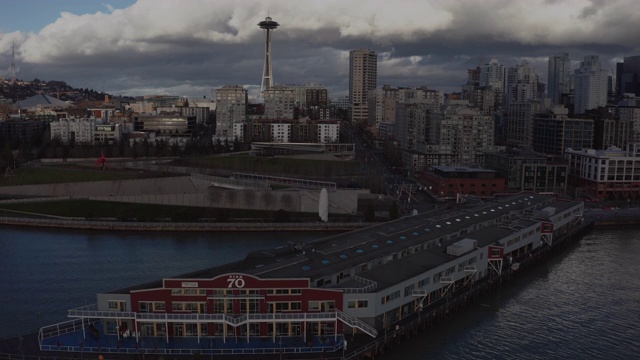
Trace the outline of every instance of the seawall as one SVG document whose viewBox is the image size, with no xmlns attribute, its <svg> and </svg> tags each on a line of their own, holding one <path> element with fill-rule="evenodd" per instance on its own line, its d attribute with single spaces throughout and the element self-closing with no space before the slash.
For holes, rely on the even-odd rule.
<svg viewBox="0 0 640 360">
<path fill-rule="evenodd" d="M 199 231 L 204 232 L 227 231 L 349 231 L 377 224 L 368 222 L 342 222 L 330 223 L 318 222 L 282 223 L 232 222 L 226 223 L 204 222 L 134 222 L 100 221 L 65 219 L 14 217 L 0 217 L 0 225 L 39 227 L 96 230 L 123 231 Z"/>
</svg>

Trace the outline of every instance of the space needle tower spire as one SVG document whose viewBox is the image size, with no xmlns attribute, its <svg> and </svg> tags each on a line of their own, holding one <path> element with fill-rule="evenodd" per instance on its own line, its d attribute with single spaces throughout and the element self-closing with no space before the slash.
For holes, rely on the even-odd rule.
<svg viewBox="0 0 640 360">
<path fill-rule="evenodd" d="M 265 55 L 265 61 L 264 65 L 262 81 L 261 85 L 260 94 L 262 95 L 264 91 L 270 88 L 273 84 L 272 66 L 271 57 L 271 31 L 277 28 L 279 25 L 277 22 L 273 21 L 271 17 L 267 16 L 264 21 L 261 21 L 258 25 L 261 29 L 266 30 Z"/>
</svg>

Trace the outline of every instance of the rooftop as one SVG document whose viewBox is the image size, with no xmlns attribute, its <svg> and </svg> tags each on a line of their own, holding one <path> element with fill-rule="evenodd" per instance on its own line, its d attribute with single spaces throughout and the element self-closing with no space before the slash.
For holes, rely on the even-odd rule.
<svg viewBox="0 0 640 360">
<path fill-rule="evenodd" d="M 264 278 L 275 278 L 306 277 L 312 281 L 345 271 L 418 245 L 442 238 L 446 235 L 465 229 L 478 222 L 483 222 L 509 215 L 535 206 L 539 208 L 554 207 L 559 211 L 574 205 L 575 202 L 556 201 L 554 195 L 544 194 L 522 194 L 501 199 L 474 208 L 454 209 L 444 213 L 440 209 L 333 236 L 310 242 L 252 252 L 243 260 L 174 277 L 188 279 L 212 278 L 227 273 L 240 272 Z M 418 271 L 422 272 L 439 265 L 453 258 L 445 253 L 446 246 L 460 239 L 451 239 L 440 246 L 405 257 L 400 261 L 393 261 L 366 272 L 366 277 L 378 282 L 379 288 L 384 288 L 385 284 L 392 284 Z M 503 227 L 491 226 L 463 236 L 478 240 L 478 246 L 485 246 L 516 230 Z M 162 286 L 160 281 L 113 292 L 117 293 L 127 293 L 131 290 Z M 529 226 L 534 222 L 526 220 L 516 220 L 518 226 Z M 348 282 L 339 283 L 340 288 L 348 287 Z"/>
</svg>

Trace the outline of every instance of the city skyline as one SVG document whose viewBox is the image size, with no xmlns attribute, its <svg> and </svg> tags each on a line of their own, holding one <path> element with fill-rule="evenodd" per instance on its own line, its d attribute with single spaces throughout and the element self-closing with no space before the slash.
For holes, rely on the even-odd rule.
<svg viewBox="0 0 640 360">
<path fill-rule="evenodd" d="M 191 0 L 178 5 L 174 2 L 158 0 L 65 1 L 53 2 L 32 0 L 21 2 L 4 1 L 3 8 L 12 20 L 0 24 L 0 72 L 7 78 L 11 62 L 11 49 L 15 41 L 17 79 L 63 80 L 73 86 L 126 95 L 162 94 L 198 97 L 212 97 L 211 90 L 226 85 L 242 85 L 254 96 L 258 95 L 264 64 L 264 35 L 257 24 L 267 16 L 272 17 L 282 25 L 273 33 L 273 69 L 278 84 L 320 83 L 328 88 L 331 97 L 347 95 L 349 87 L 349 50 L 369 48 L 378 54 L 378 86 L 425 86 L 446 92 L 459 92 L 466 81 L 467 70 L 494 59 L 509 68 L 526 60 L 535 70 L 541 82 L 547 83 L 548 58 L 558 53 L 569 53 L 573 70 L 585 55 L 598 55 L 608 75 L 615 75 L 615 62 L 640 53 L 640 39 L 634 36 L 640 26 L 633 1 L 568 0 L 508 1 L 406 2 L 400 5 L 379 1 L 327 1 L 297 2 L 293 1 L 245 2 Z"/>
</svg>

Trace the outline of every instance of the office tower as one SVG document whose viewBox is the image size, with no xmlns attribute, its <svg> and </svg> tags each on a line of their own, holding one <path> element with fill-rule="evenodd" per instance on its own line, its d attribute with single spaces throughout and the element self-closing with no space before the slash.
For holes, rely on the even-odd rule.
<svg viewBox="0 0 640 360">
<path fill-rule="evenodd" d="M 548 66 L 548 95 L 553 104 L 560 104 L 561 94 L 568 94 L 571 90 L 571 63 L 568 53 L 560 53 L 553 56 L 549 57 Z"/>
<path fill-rule="evenodd" d="M 377 56 L 374 51 L 366 49 L 350 50 L 349 87 L 349 92 L 351 111 L 351 121 L 354 123 L 362 123 L 366 124 L 368 119 L 368 96 L 369 92 L 375 89 L 377 85 Z"/>
<path fill-rule="evenodd" d="M 602 106 L 606 106 L 607 102 L 607 79 L 608 75 L 607 71 L 601 68 L 598 56 L 595 55 L 585 56 L 579 68 L 575 70 L 574 77 L 574 88 L 575 92 L 574 103 L 574 112 L 577 114 L 583 114 L 587 110 L 593 109 Z"/>
<path fill-rule="evenodd" d="M 269 88 L 273 85 L 272 63 L 271 60 L 271 31 L 277 28 L 279 25 L 277 22 L 273 21 L 271 17 L 266 17 L 264 21 L 260 22 L 258 25 L 261 29 L 265 30 L 265 61 L 263 70 L 263 74 L 261 86 L 261 95 L 263 91 Z"/>
<path fill-rule="evenodd" d="M 632 56 L 628 57 L 624 57 L 624 61 L 622 63 L 618 63 L 616 69 L 616 94 L 619 99 L 623 98 L 625 94 L 632 94 L 636 97 L 640 97 L 640 56 Z"/>
<path fill-rule="evenodd" d="M 234 134 L 234 125 L 246 122 L 248 99 L 247 90 L 240 86 L 234 85 L 227 85 L 215 90 L 216 102 L 216 139 L 233 141 L 236 136 Z"/>
</svg>

